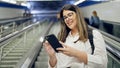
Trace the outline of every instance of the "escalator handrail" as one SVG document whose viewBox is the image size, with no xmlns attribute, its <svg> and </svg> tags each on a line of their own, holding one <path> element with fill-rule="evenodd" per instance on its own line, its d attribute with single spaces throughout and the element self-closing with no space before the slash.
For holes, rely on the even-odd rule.
<svg viewBox="0 0 120 68">
<path fill-rule="evenodd" d="M 120 38 L 118 38 L 110 34 L 105 32 L 98 29 L 96 30 L 98 30 L 104 35 L 110 38 L 115 41 L 120 42 Z M 97 29 L 91 26 L 88 26 L 92 29 Z"/>
<path fill-rule="evenodd" d="M 26 27 L 25 26 L 22 30 L 18 31 L 15 31 L 15 32 L 8 35 L 4 37 L 0 38 L 0 45 L 1 47 L 4 43 L 5 45 L 5 42 L 9 41 L 7 40 L 12 40 L 14 36 L 14 38 L 15 38 L 19 36 L 25 32 L 26 31 L 32 28 L 33 26 L 38 24 L 39 23 L 35 23 L 30 25 Z"/>
<path fill-rule="evenodd" d="M 120 63 L 120 46 L 116 47 L 115 46 L 117 45 L 115 44 L 104 37 L 109 37 L 109 39 L 113 39 L 112 40 L 117 42 L 120 43 L 120 40 L 117 38 L 107 33 L 100 30 L 99 30 L 103 35 L 104 38 L 107 45 L 107 47 L 106 48 L 109 53 L 111 53 L 114 58 L 117 59 L 117 62 Z M 96 29 L 96 28 L 89 26 L 89 28 L 94 29 Z M 97 30 L 98 30 L 99 29 L 97 29 Z M 115 61 L 116 61 L 116 60 L 115 59 Z"/>
<path fill-rule="evenodd" d="M 20 18 L 8 20 L 0 21 L 0 25 L 2 25 L 6 24 L 10 22 L 21 21 L 23 20 L 33 18 L 31 17 L 28 17 L 24 18 Z"/>
<path fill-rule="evenodd" d="M 119 25 L 120 25 L 120 23 L 119 22 L 115 22 L 103 20 L 100 20 L 103 22 L 108 24 Z"/>
<path fill-rule="evenodd" d="M 110 55 L 111 53 L 111 56 L 114 60 L 120 64 L 120 51 L 119 51 L 113 47 L 111 46 L 112 45 L 106 42 L 108 44 L 106 48 L 107 49 L 107 53 L 108 51 Z"/>
<path fill-rule="evenodd" d="M 34 63 L 35 63 L 35 59 L 36 59 L 38 55 L 41 48 L 42 48 L 41 44 L 42 46 L 42 43 L 38 41 L 34 47 L 32 47 L 31 51 L 28 52 L 27 55 L 23 58 L 22 59 L 15 67 L 20 68 L 31 68 Z M 51 24 L 47 27 L 47 31 L 46 32 L 41 35 L 44 36 L 47 34 L 48 34 L 49 30 L 53 24 L 51 21 Z"/>
</svg>

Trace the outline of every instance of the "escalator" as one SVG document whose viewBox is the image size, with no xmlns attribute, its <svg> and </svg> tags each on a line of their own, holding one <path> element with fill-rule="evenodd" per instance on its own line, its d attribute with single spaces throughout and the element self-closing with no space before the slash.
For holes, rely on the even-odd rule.
<svg viewBox="0 0 120 68">
<path fill-rule="evenodd" d="M 60 27 L 59 23 L 55 23 L 52 27 L 52 23 L 50 26 L 50 23 L 44 21 L 44 22 L 41 23 L 33 26 L 36 26 L 34 27 L 29 26 L 22 29 L 25 29 L 22 31 L 23 30 L 14 33 L 12 34 L 16 34 L 11 37 L 5 40 L 7 41 L 6 43 L 2 41 L 2 43 L 0 38 L 0 41 L 1 45 L 0 43 L 1 52 L 0 50 L 1 55 L 0 56 L 1 56 L 0 59 L 1 57 L 0 64 L 0 68 L 42 68 L 40 67 L 45 68 L 49 67 L 48 66 L 48 56 L 45 51 L 44 48 L 43 46 L 42 48 L 42 43 L 41 43 L 38 41 L 41 36 L 44 36 L 48 34 L 53 34 L 57 35 L 59 31 L 58 29 L 56 32 L 56 28 L 59 29 Z M 101 31 L 101 33 L 102 33 L 105 40 L 105 41 L 109 47 L 107 47 L 108 57 L 108 68 L 119 68 L 120 66 L 120 59 L 119 61 L 120 55 L 119 57 L 120 49 L 120 44 L 119 39 L 114 38 L 112 37 L 111 39 L 111 35 L 109 35 Z M 8 35 L 7 37 L 9 37 Z M 111 49 L 112 47 L 112 51 Z"/>
<path fill-rule="evenodd" d="M 38 42 L 39 36 L 45 33 L 46 33 L 47 30 L 45 29 L 49 29 L 45 27 L 50 25 L 49 24 L 49 23 L 44 21 L 42 22 L 38 21 L 40 22 L 38 22 L 34 24 L 29 25 L 23 28 L 21 27 L 22 29 L 18 31 L 16 31 L 10 34 L 5 36 L 5 37 L 0 38 L 0 68 L 18 68 L 22 66 L 19 64 L 23 64 L 26 58 L 25 58 L 28 53 L 34 48 L 35 48 L 36 45 L 34 44 Z M 40 45 L 39 47 L 41 47 Z"/>
<path fill-rule="evenodd" d="M 45 47 L 42 47 L 40 52 L 39 53 L 39 54 L 36 60 L 33 68 L 42 68 L 40 67 L 44 68 L 48 68 L 48 56 L 44 48 Z M 59 30 L 60 26 L 58 22 L 56 23 L 54 23 L 54 24 L 50 30 L 48 34 L 55 34 L 57 37 L 57 35 L 60 30 L 60 28 Z M 57 32 L 56 30 L 57 27 Z"/>
</svg>

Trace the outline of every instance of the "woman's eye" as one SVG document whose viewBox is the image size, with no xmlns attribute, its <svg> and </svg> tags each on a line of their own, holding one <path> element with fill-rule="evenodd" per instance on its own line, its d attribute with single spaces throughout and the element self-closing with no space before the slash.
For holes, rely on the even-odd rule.
<svg viewBox="0 0 120 68">
<path fill-rule="evenodd" d="M 69 13 L 68 15 L 70 18 L 73 14 L 74 13 Z"/>
<path fill-rule="evenodd" d="M 63 17 L 65 19 L 68 17 Z"/>
<path fill-rule="evenodd" d="M 68 16 L 71 17 L 73 15 L 69 14 Z"/>
</svg>

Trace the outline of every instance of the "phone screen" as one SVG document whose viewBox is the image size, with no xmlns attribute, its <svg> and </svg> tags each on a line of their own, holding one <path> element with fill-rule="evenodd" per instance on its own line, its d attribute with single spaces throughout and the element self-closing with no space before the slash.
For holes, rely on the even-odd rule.
<svg viewBox="0 0 120 68">
<path fill-rule="evenodd" d="M 56 50 L 56 48 L 63 47 L 59 42 L 55 35 L 53 34 L 46 36 L 45 38 L 50 44 L 55 51 L 58 52 L 58 50 Z"/>
</svg>

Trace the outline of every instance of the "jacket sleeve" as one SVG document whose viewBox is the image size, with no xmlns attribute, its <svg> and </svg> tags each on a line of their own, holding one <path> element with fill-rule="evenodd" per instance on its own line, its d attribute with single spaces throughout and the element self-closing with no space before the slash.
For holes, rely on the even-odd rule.
<svg viewBox="0 0 120 68">
<path fill-rule="evenodd" d="M 88 67 L 93 68 L 107 68 L 107 60 L 108 62 L 107 58 L 106 45 L 102 36 L 102 35 L 99 31 L 95 30 L 93 30 L 93 39 L 95 48 L 94 53 L 93 55 L 89 54 L 87 54 L 88 56 Z"/>
<path fill-rule="evenodd" d="M 89 19 L 89 25 L 92 25 L 93 23 L 93 17 L 92 15 Z"/>
</svg>

